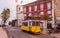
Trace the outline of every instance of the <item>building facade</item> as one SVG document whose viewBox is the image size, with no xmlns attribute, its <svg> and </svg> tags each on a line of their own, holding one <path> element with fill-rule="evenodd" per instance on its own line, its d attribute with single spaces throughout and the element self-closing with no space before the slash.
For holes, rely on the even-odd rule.
<svg viewBox="0 0 60 38">
<path fill-rule="evenodd" d="M 18 0 L 15 1 L 17 1 L 16 4 L 16 12 L 18 13 L 16 13 L 18 24 L 17 22 L 17 26 L 21 26 L 22 25 L 23 15 L 22 10 L 23 12 L 22 8 L 23 10 L 23 6 L 19 3 L 20 1 L 18 3 Z"/>
<path fill-rule="evenodd" d="M 55 20 L 57 26 L 59 24 L 60 26 L 60 3 L 59 5 L 60 0 L 55 0 L 55 4 L 54 2 L 55 8 Z"/>
<path fill-rule="evenodd" d="M 54 0 L 37 0 L 37 1 L 24 5 L 23 6 L 23 10 L 24 20 L 26 20 L 27 18 L 27 20 L 31 19 L 35 19 L 36 21 L 36 19 L 40 20 L 40 25 L 43 29 L 47 28 L 47 26 L 44 19 L 44 16 L 48 15 L 48 16 L 52 17 L 52 21 L 49 21 L 49 22 L 53 28 L 55 26 L 54 23 Z"/>
</svg>

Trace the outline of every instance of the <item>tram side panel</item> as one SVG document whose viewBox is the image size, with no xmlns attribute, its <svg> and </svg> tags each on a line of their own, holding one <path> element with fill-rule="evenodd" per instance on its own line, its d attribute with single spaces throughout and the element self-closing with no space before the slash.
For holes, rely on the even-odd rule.
<svg viewBox="0 0 60 38">
<path fill-rule="evenodd" d="M 28 31 L 29 31 L 29 27 L 27 26 L 21 26 L 21 30 Z"/>
<path fill-rule="evenodd" d="M 21 26 L 21 30 L 32 32 L 37 33 L 41 32 L 40 26 Z"/>
<path fill-rule="evenodd" d="M 24 22 L 22 26 L 21 25 L 21 30 L 22 30 L 35 33 L 40 33 L 41 32 L 41 28 L 38 21 L 38 25 L 37 23 L 36 25 L 37 22 L 34 21 L 30 26 L 29 23 L 30 22 Z"/>
<path fill-rule="evenodd" d="M 31 26 L 31 32 L 37 33 L 41 32 L 40 26 Z"/>
</svg>

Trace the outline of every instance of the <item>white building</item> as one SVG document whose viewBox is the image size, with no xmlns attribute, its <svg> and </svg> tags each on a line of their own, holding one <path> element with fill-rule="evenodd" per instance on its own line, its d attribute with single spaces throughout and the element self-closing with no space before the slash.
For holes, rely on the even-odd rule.
<svg viewBox="0 0 60 38">
<path fill-rule="evenodd" d="M 17 12 L 16 10 L 17 14 L 18 26 L 22 25 L 22 21 L 24 16 L 23 15 L 22 11 L 24 10 L 22 10 L 23 8 L 22 4 L 21 6 L 22 2 L 21 4 L 20 0 L 19 1 L 17 0 L 16 3 L 16 8 Z"/>
</svg>

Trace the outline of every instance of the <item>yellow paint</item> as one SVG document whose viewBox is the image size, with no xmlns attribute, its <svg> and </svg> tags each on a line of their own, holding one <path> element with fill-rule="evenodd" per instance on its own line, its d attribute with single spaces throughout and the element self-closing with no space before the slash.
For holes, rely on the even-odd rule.
<svg viewBox="0 0 60 38">
<path fill-rule="evenodd" d="M 21 26 L 21 30 L 30 31 L 35 33 L 36 31 L 36 33 L 41 32 L 40 26 Z"/>
<path fill-rule="evenodd" d="M 31 26 L 31 32 L 41 32 L 40 26 Z"/>
<path fill-rule="evenodd" d="M 29 31 L 29 27 L 27 26 L 21 26 L 21 30 L 24 30 Z"/>
</svg>

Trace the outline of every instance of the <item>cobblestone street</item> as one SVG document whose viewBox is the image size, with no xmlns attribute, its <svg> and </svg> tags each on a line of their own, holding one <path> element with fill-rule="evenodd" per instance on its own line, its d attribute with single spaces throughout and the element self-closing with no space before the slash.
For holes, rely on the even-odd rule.
<svg viewBox="0 0 60 38">
<path fill-rule="evenodd" d="M 24 32 L 17 28 L 11 28 L 6 30 L 10 31 L 9 32 L 11 36 L 12 35 L 13 38 L 54 38 L 52 36 L 44 34 L 35 35 Z"/>
</svg>

